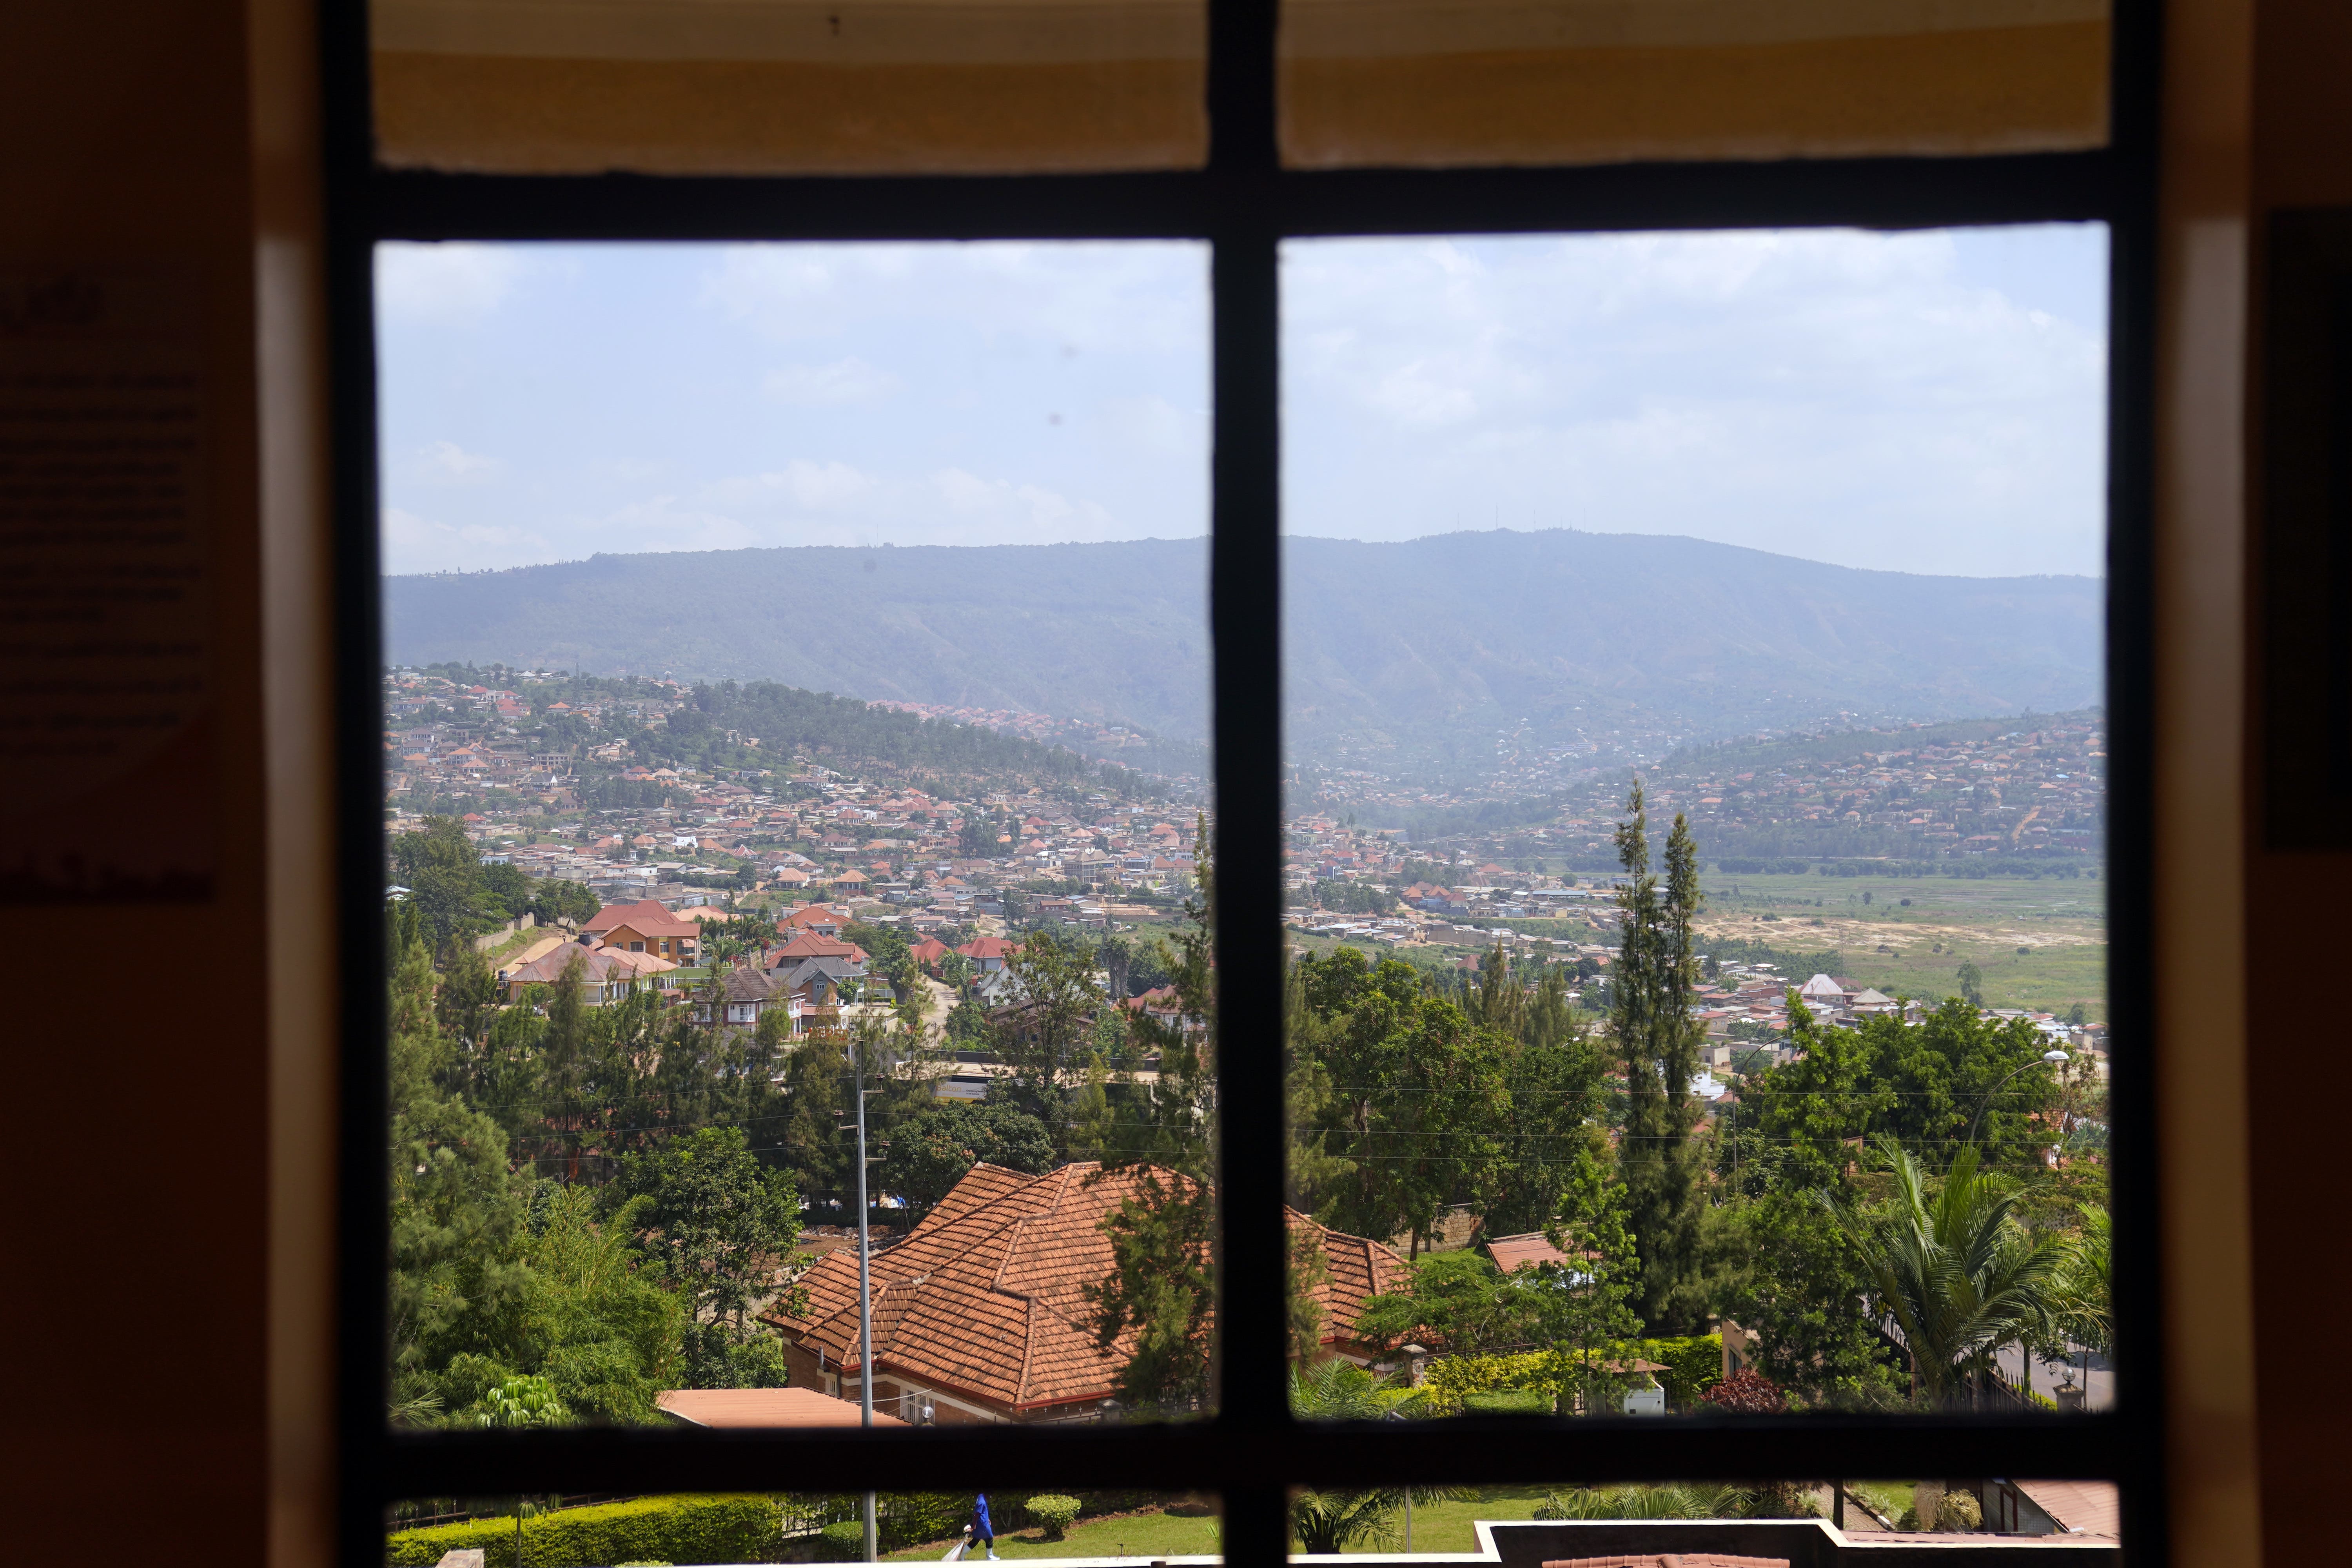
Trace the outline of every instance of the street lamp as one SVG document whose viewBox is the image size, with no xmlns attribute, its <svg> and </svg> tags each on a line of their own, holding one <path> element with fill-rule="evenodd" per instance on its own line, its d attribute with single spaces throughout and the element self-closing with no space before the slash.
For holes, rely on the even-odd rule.
<svg viewBox="0 0 2352 1568">
<path fill-rule="evenodd" d="M 2043 1053 L 2037 1063 L 2031 1063 L 2013 1071 L 2000 1080 L 1981 1097 L 1979 1110 L 1971 1122 L 1967 1142 L 1975 1143 L 1977 1131 L 1992 1095 L 2016 1077 L 2031 1070 L 2036 1065 L 2063 1065 L 2072 1059 L 2070 1053 L 2054 1047 Z"/>
</svg>

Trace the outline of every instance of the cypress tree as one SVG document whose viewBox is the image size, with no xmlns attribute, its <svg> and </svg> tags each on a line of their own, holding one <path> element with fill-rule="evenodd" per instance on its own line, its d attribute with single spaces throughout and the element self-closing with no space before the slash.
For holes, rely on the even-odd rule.
<svg viewBox="0 0 2352 1568">
<path fill-rule="evenodd" d="M 1616 847 L 1628 879 L 1616 897 L 1622 921 L 1621 953 L 1610 985 L 1613 1025 L 1626 1080 L 1627 1110 L 1620 1157 L 1641 1273 L 1637 1307 L 1651 1333 L 1683 1332 L 1696 1311 L 1692 1291 L 1698 1275 L 1699 1170 L 1694 1138 L 1699 1110 L 1689 1095 L 1702 1029 L 1691 1015 L 1697 977 L 1692 928 L 1700 900 L 1696 845 L 1685 817 L 1677 814 L 1666 847 L 1664 897 L 1652 865 L 1643 788 L 1637 779 L 1627 804 L 1632 819 L 1617 826 Z"/>
</svg>

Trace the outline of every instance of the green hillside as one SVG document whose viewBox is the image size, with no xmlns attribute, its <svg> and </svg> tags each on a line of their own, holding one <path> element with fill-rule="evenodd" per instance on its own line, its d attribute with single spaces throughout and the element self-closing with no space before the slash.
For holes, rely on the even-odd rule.
<svg viewBox="0 0 2352 1568">
<path fill-rule="evenodd" d="M 1382 544 L 1295 538 L 1286 544 L 1288 737 L 1303 759 L 1449 782 L 1486 777 L 1503 756 L 1567 766 L 1662 753 L 1681 742 L 1842 717 L 1850 724 L 2079 707 L 2098 698 L 2103 585 L 2084 577 L 1950 578 L 1857 571 L 1681 538 L 1501 531 Z M 466 660 L 702 679 L 771 680 L 810 690 L 1136 724 L 1181 745 L 1205 740 L 1208 726 L 1205 543 L 1198 540 L 1037 546 L 782 549 L 613 556 L 505 572 L 387 579 L 387 650 L 395 664 Z"/>
</svg>

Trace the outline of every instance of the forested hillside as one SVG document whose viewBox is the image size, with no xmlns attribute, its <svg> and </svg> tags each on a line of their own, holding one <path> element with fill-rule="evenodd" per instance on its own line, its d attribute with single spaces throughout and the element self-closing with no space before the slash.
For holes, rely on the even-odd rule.
<svg viewBox="0 0 2352 1568">
<path fill-rule="evenodd" d="M 1618 760 L 1755 730 L 2076 708 L 2100 699 L 2103 585 L 2094 579 L 1929 577 L 1846 569 L 1687 539 L 1558 531 L 1457 533 L 1392 544 L 1294 538 L 1286 547 L 1288 735 L 1303 758 L 1451 782 L 1494 773 L 1504 752 L 1529 785 L 1555 765 Z M 702 679 L 770 680 L 814 691 L 1134 723 L 1187 746 L 1205 739 L 1208 725 L 1205 545 L 1199 540 L 1041 546 L 789 549 L 615 556 L 499 573 L 387 580 L 388 642 L 397 664 L 457 659 Z"/>
</svg>

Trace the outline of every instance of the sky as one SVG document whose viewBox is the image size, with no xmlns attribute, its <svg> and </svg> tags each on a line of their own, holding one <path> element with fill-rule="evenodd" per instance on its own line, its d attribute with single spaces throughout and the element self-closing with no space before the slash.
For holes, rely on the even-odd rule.
<svg viewBox="0 0 2352 1568">
<path fill-rule="evenodd" d="M 1839 231 L 1292 242 L 1283 252 L 1285 524 L 1293 532 L 1376 541 L 1496 527 L 1683 534 L 1850 566 L 1972 575 L 2102 572 L 2105 231 L 2095 225 L 1887 235 Z M 1208 255 L 1198 244 L 383 246 L 377 260 L 386 571 L 496 569 L 604 553 L 795 544 L 998 544 L 1197 536 L 1208 520 Z"/>
</svg>

